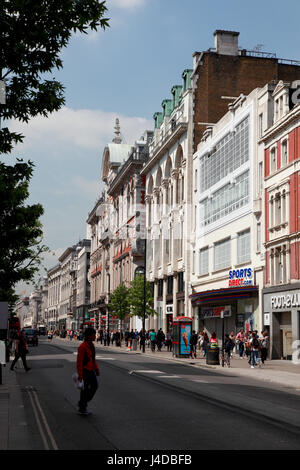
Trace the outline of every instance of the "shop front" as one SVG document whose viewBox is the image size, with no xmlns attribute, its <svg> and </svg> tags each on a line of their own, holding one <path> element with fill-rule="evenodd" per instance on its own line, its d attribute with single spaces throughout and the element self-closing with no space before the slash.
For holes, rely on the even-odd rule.
<svg viewBox="0 0 300 470">
<path fill-rule="evenodd" d="M 258 329 L 258 288 L 255 286 L 248 286 L 246 287 L 240 287 L 224 289 L 218 289 L 196 293 L 190 296 L 193 308 L 195 324 L 198 324 L 198 331 L 205 331 L 210 335 L 215 331 L 221 345 L 223 325 L 223 320 L 225 334 L 233 331 L 235 335 L 242 328 L 245 332 Z"/>
<path fill-rule="evenodd" d="M 271 359 L 284 359 L 291 360 L 293 352 L 293 342 L 300 339 L 300 284 L 292 285 L 274 288 L 267 288 L 263 289 L 263 295 L 264 325 L 265 329 L 269 330 L 270 336 L 270 355 Z"/>
</svg>

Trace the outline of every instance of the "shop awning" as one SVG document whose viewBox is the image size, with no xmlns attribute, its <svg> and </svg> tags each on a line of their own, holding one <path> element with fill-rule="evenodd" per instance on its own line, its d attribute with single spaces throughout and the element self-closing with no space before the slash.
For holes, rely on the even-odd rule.
<svg viewBox="0 0 300 470">
<path fill-rule="evenodd" d="M 236 300 L 242 298 L 248 298 L 258 293 L 258 286 L 247 286 L 249 287 L 238 288 L 238 287 L 234 288 L 220 289 L 210 290 L 192 294 L 190 296 L 191 301 L 197 304 L 204 302 L 223 301 Z"/>
</svg>

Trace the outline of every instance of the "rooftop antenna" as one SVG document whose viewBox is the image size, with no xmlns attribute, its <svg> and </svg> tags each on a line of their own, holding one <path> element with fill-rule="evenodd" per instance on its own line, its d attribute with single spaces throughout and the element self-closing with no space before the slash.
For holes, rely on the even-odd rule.
<svg viewBox="0 0 300 470">
<path fill-rule="evenodd" d="M 264 46 L 263 44 L 256 44 L 258 45 L 254 46 L 253 51 L 257 52 L 261 52 Z"/>
</svg>

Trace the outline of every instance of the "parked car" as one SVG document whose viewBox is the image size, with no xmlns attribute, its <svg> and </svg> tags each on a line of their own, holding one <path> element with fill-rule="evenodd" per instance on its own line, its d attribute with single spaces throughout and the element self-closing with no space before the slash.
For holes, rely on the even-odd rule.
<svg viewBox="0 0 300 470">
<path fill-rule="evenodd" d="M 32 344 L 30 345 L 38 346 L 38 334 L 36 330 L 32 329 L 25 329 L 25 335 L 27 343 L 28 345 Z"/>
</svg>

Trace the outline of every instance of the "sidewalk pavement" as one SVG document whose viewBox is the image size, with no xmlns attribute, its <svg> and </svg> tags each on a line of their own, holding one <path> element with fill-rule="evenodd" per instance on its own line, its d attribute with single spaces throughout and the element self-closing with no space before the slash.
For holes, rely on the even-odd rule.
<svg viewBox="0 0 300 470">
<path fill-rule="evenodd" d="M 251 369 L 246 358 L 240 359 L 236 353 L 231 360 L 231 368 L 221 366 L 223 365 L 210 365 L 206 364 L 206 359 L 199 355 L 197 359 L 185 358 L 180 358 L 174 357 L 172 352 L 167 351 L 167 347 L 163 347 L 161 351 L 152 352 L 147 345 L 145 351 L 144 356 L 164 359 L 170 361 L 181 363 L 189 366 L 210 369 L 220 372 L 222 374 L 233 374 L 250 378 L 252 377 L 256 380 L 260 380 L 293 388 L 297 391 L 300 391 L 300 364 L 295 364 L 291 361 L 281 360 L 267 360 L 264 365 L 260 368 Z M 108 351 L 120 351 L 130 354 L 143 354 L 139 347 L 135 351 L 126 347 L 124 342 L 121 348 L 114 345 L 105 346 L 95 342 L 95 348 Z M 70 341 L 68 338 L 62 341 Z"/>
<path fill-rule="evenodd" d="M 31 450 L 30 439 L 23 401 L 22 392 L 17 380 L 17 373 L 10 371 L 10 365 L 9 363 L 2 367 L 2 384 L 0 384 L 0 450 Z M 22 367 L 22 372 L 25 372 Z"/>
<path fill-rule="evenodd" d="M 161 352 L 157 351 L 153 352 L 146 346 L 145 354 L 142 352 L 138 346 L 137 350 L 129 349 L 123 343 L 121 348 L 114 345 L 105 346 L 95 342 L 97 351 L 120 352 L 126 353 L 130 355 L 143 354 L 148 357 L 181 363 L 187 366 L 217 371 L 221 374 L 233 374 L 258 380 L 270 382 L 288 387 L 296 392 L 300 392 L 300 365 L 293 364 L 291 361 L 272 360 L 268 360 L 262 368 L 251 369 L 246 358 L 240 360 L 236 355 L 231 359 L 231 368 L 223 367 L 220 365 L 207 365 L 205 357 L 197 357 L 197 359 L 185 358 L 177 358 L 164 347 Z M 0 384 L 0 450 L 31 450 L 29 430 L 26 421 L 25 411 L 22 396 L 22 391 L 17 378 L 18 374 L 10 371 L 10 363 L 3 367 L 2 365 L 2 384 Z M 82 343 L 76 339 L 71 341 L 67 338 L 54 338 L 52 343 L 57 344 L 68 343 L 78 346 Z M 20 364 L 23 373 L 25 372 Z"/>
</svg>

